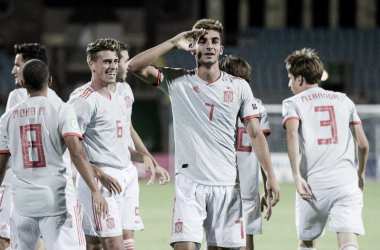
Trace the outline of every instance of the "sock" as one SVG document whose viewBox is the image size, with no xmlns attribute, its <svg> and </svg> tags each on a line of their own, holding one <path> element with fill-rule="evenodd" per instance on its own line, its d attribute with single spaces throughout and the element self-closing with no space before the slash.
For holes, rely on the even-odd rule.
<svg viewBox="0 0 380 250">
<path fill-rule="evenodd" d="M 124 240 L 124 250 L 133 250 L 135 249 L 134 244 L 134 239 L 126 239 L 128 240 Z"/>
<path fill-rule="evenodd" d="M 204 250 L 208 250 L 207 243 L 205 243 Z"/>
<path fill-rule="evenodd" d="M 340 249 L 341 250 L 359 250 L 359 246 L 357 244 L 353 243 L 346 243 L 348 244 L 344 244 Z"/>
<path fill-rule="evenodd" d="M 306 248 L 298 246 L 298 250 L 316 250 L 316 248 Z"/>
</svg>

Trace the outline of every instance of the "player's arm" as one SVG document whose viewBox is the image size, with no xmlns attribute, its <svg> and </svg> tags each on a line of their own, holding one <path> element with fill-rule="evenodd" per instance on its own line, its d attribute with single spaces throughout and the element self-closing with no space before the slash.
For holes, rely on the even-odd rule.
<svg viewBox="0 0 380 250">
<path fill-rule="evenodd" d="M 87 158 L 83 150 L 80 142 L 78 136 L 69 135 L 64 138 L 65 144 L 67 145 L 70 155 L 72 161 L 76 167 L 78 171 L 88 186 L 91 191 L 94 200 L 97 206 L 96 207 L 98 213 L 105 218 L 109 215 L 108 204 L 104 198 L 101 194 L 95 181 L 93 177 L 94 175 Z"/>
<path fill-rule="evenodd" d="M 272 212 L 271 207 L 268 207 L 269 200 L 268 199 L 268 203 L 266 199 L 270 196 L 269 195 L 266 187 L 267 183 L 267 177 L 262 166 L 260 164 L 260 171 L 262 176 L 263 182 L 263 188 L 264 192 L 261 198 L 260 204 L 261 212 L 263 212 L 265 206 L 267 209 L 267 211 L 264 217 L 264 219 L 265 219 L 269 220 L 271 216 Z M 267 141 L 268 134 L 266 133 L 264 133 L 264 135 Z"/>
<path fill-rule="evenodd" d="M 276 180 L 274 172 L 271 163 L 268 144 L 262 131 L 259 122 L 258 118 L 252 118 L 244 121 L 244 125 L 250 137 L 250 143 L 253 148 L 257 158 L 265 173 L 267 177 L 267 184 L 266 186 L 269 197 L 268 197 L 267 201 L 273 200 L 272 203 L 268 202 L 268 208 L 275 205 L 280 199 L 280 189 Z"/>
<path fill-rule="evenodd" d="M 290 119 L 285 122 L 286 132 L 286 142 L 288 154 L 292 170 L 292 173 L 296 186 L 298 192 L 304 200 L 311 202 L 311 198 L 312 194 L 305 180 L 301 176 L 299 166 L 299 145 L 298 130 L 300 122 L 298 119 Z"/>
<path fill-rule="evenodd" d="M 103 171 L 97 166 L 94 163 L 90 162 L 90 165 L 94 174 L 94 175 L 107 190 L 111 193 L 115 194 L 119 193 L 119 195 L 122 191 L 122 189 L 120 183 L 114 178 L 107 174 Z"/>
<path fill-rule="evenodd" d="M 149 186 L 154 183 L 155 177 L 156 172 L 152 161 L 150 157 L 148 155 L 142 154 L 142 153 L 132 149 L 130 146 L 129 149 L 131 156 L 131 160 L 137 162 L 144 163 L 145 169 L 151 173 L 151 177 L 147 184 Z"/>
<path fill-rule="evenodd" d="M 132 139 L 137 151 L 150 157 L 154 164 L 156 173 L 159 174 L 159 183 L 162 185 L 166 184 L 169 180 L 170 182 L 170 176 L 168 172 L 158 164 L 158 163 L 146 148 L 144 144 L 139 136 L 133 127 L 132 123 L 131 121 L 130 127 L 130 131 Z"/>
<path fill-rule="evenodd" d="M 143 80 L 147 82 L 152 84 L 157 83 L 159 75 L 158 71 L 155 67 L 151 66 L 159 57 L 174 49 L 179 49 L 190 52 L 194 52 L 197 48 L 189 46 L 206 32 L 202 29 L 200 29 L 184 32 L 179 34 L 173 38 L 161 44 L 143 52 L 131 59 L 128 66 L 129 70 Z"/>
<path fill-rule="evenodd" d="M 364 189 L 365 181 L 365 173 L 366 165 L 369 153 L 369 145 L 368 141 L 361 124 L 353 124 L 355 125 L 350 125 L 350 128 L 353 136 L 357 144 L 358 150 L 358 171 L 359 183 L 359 187 L 362 191 Z"/>
<path fill-rule="evenodd" d="M 6 171 L 7 164 L 10 157 L 10 153 L 0 153 L 0 185 L 1 185 L 4 179 L 4 178 Z"/>
</svg>

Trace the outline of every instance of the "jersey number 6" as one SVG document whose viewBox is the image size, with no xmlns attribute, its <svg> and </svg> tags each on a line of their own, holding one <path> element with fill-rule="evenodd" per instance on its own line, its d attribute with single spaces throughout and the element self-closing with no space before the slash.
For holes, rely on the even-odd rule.
<svg viewBox="0 0 380 250">
<path fill-rule="evenodd" d="M 44 154 L 43 142 L 42 139 L 41 124 L 29 124 L 24 126 L 20 126 L 20 131 L 22 150 L 23 161 L 23 165 L 24 169 L 31 168 L 39 168 L 46 167 L 46 162 Z M 33 159 L 36 158 L 36 160 Z"/>
<path fill-rule="evenodd" d="M 318 139 L 318 145 L 337 144 L 338 144 L 338 138 L 336 121 L 335 116 L 334 107 L 332 106 L 317 106 L 313 108 L 315 112 L 328 112 L 329 114 L 329 120 L 326 120 L 320 121 L 320 126 L 331 126 L 331 130 L 332 138 L 324 139 Z"/>
</svg>

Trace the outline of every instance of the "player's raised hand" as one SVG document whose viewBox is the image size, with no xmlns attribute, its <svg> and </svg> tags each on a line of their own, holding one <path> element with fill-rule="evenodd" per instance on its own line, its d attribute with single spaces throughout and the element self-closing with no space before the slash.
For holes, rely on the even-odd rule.
<svg viewBox="0 0 380 250">
<path fill-rule="evenodd" d="M 272 207 L 276 205 L 280 200 L 280 188 L 274 176 L 270 178 L 268 175 L 266 186 L 269 197 L 268 197 L 267 201 L 269 204 L 271 200 L 272 201 L 271 204 Z"/>
<path fill-rule="evenodd" d="M 103 220 L 104 219 L 109 216 L 109 210 L 107 201 L 104 198 L 98 190 L 94 192 L 92 192 L 92 196 L 94 201 L 96 205 L 96 212 L 101 216 L 103 216 Z"/>
<path fill-rule="evenodd" d="M 144 155 L 143 158 L 145 169 L 151 173 L 151 177 L 147 184 L 149 186 L 153 184 L 155 180 L 155 176 L 156 172 L 154 166 L 154 165 L 150 157 L 146 155 Z"/>
<path fill-rule="evenodd" d="M 160 175 L 159 176 L 159 183 L 160 185 L 164 185 L 170 181 L 170 177 L 169 173 L 165 169 L 158 165 L 156 165 L 155 171 L 156 169 L 156 174 Z"/>
<path fill-rule="evenodd" d="M 198 39 L 207 32 L 206 31 L 205 29 L 194 29 L 194 30 L 183 32 L 172 38 L 171 43 L 178 49 L 180 49 L 189 52 L 195 52 L 197 47 L 193 46 Z"/>
<path fill-rule="evenodd" d="M 99 169 L 99 170 L 95 172 L 97 173 L 96 176 L 104 187 L 111 193 L 115 194 L 119 193 L 119 195 L 122 191 L 121 185 L 119 183 L 116 179 L 110 176 Z M 94 169 L 94 164 L 92 164 L 91 165 Z"/>
<path fill-rule="evenodd" d="M 309 202 L 313 201 L 312 200 L 312 193 L 306 181 L 300 176 L 294 178 L 297 190 L 297 191 L 301 197 L 303 199 Z"/>
<path fill-rule="evenodd" d="M 261 198 L 260 203 L 261 212 L 264 212 L 264 207 L 268 208 L 267 209 L 266 213 L 264 217 L 264 219 L 267 219 L 267 222 L 270 218 L 272 213 L 272 208 L 270 200 L 270 196 L 268 192 L 264 192 L 264 193 Z"/>
</svg>

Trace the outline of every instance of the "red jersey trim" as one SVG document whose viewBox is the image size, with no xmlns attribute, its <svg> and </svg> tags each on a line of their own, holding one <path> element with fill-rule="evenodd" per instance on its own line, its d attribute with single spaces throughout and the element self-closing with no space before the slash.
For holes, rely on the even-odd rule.
<svg viewBox="0 0 380 250">
<path fill-rule="evenodd" d="M 84 91 L 79 97 L 85 99 L 86 99 L 94 92 L 89 88 L 87 87 Z"/>
<path fill-rule="evenodd" d="M 68 136 L 75 136 L 79 137 L 80 140 L 83 140 L 83 137 L 80 135 L 76 133 L 67 133 L 63 135 L 63 139 L 64 138 Z"/>
<path fill-rule="evenodd" d="M 266 133 L 268 137 L 271 133 L 271 130 L 269 129 L 265 129 L 267 130 L 262 130 L 262 131 L 265 135 Z"/>
<path fill-rule="evenodd" d="M 241 121 L 242 123 L 247 120 L 254 118 L 260 118 L 260 116 L 258 113 L 257 115 L 253 115 L 242 118 L 241 117 Z"/>
<path fill-rule="evenodd" d="M 286 129 L 285 124 L 288 120 L 295 119 L 296 119 L 300 121 L 302 120 L 298 117 L 290 117 L 286 119 L 283 123 L 283 128 Z"/>
<path fill-rule="evenodd" d="M 209 85 L 218 81 L 222 76 L 222 71 L 220 71 L 220 75 L 219 76 L 215 81 L 211 82 L 209 82 L 205 80 L 201 77 L 199 75 L 197 71 L 197 76 L 208 84 L 205 85 Z"/>
<path fill-rule="evenodd" d="M 2 154 L 6 154 L 11 152 L 8 150 L 0 150 L 1 155 Z"/>
<path fill-rule="evenodd" d="M 152 85 L 157 87 L 161 85 L 162 79 L 161 81 L 162 76 L 162 72 L 161 72 L 160 68 L 159 68 L 154 65 L 150 65 L 154 67 L 158 70 L 158 78 L 156 83 L 152 83 Z"/>
<path fill-rule="evenodd" d="M 358 121 L 353 121 L 355 122 L 350 122 L 349 125 L 354 125 L 358 124 L 362 125 L 362 122 Z"/>
</svg>

